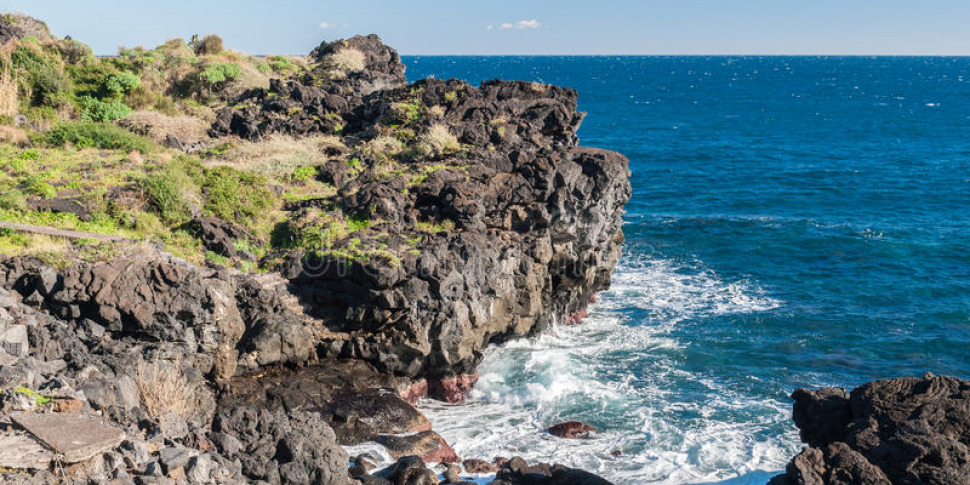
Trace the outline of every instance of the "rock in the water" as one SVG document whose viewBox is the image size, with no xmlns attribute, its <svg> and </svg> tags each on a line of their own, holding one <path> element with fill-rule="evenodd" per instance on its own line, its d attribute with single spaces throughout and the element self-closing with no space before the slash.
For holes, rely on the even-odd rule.
<svg viewBox="0 0 970 485">
<path fill-rule="evenodd" d="M 439 482 L 436 474 L 431 470 L 427 468 L 423 460 L 417 456 L 405 456 L 398 459 L 396 463 L 385 469 L 375 473 L 376 477 L 387 480 L 394 485 L 437 485 Z"/>
<path fill-rule="evenodd" d="M 554 436 L 561 438 L 572 439 L 589 438 L 590 433 L 596 431 L 594 427 L 578 421 L 572 421 L 570 422 L 563 422 L 549 427 L 547 431 Z"/>
<path fill-rule="evenodd" d="M 400 435 L 379 435 L 373 438 L 374 441 L 384 446 L 394 459 L 408 456 L 417 456 L 426 462 L 457 463 L 461 461 L 455 452 L 440 435 L 433 431 L 424 431 L 416 434 Z"/>
<path fill-rule="evenodd" d="M 506 463 L 496 475 L 496 480 L 490 483 L 494 485 L 612 485 L 610 482 L 592 473 L 559 465 L 551 465 L 542 463 L 529 466 L 525 460 L 520 457 L 514 457 Z"/>
<path fill-rule="evenodd" d="M 813 445 L 790 461 L 785 474 L 772 480 L 772 485 L 820 484 L 913 485 L 921 484 L 946 485 L 970 483 L 970 381 L 929 375 L 923 378 L 898 378 L 872 382 L 854 389 L 848 396 L 850 407 L 847 411 L 844 391 L 829 389 L 813 392 L 800 389 L 794 393 L 796 422 L 801 429 L 803 439 Z"/>
<path fill-rule="evenodd" d="M 88 417 L 56 413 L 47 414 L 21 413 L 10 416 L 13 422 L 62 456 L 63 461 L 67 463 L 75 463 L 87 460 L 98 454 L 118 447 L 125 438 L 125 432 L 115 427 L 106 425 L 100 420 Z"/>
</svg>

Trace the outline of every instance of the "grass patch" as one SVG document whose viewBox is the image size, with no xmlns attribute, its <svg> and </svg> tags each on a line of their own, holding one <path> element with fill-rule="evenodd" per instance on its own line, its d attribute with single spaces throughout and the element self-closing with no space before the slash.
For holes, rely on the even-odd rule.
<svg viewBox="0 0 970 485">
<path fill-rule="evenodd" d="M 148 154 L 159 148 L 150 141 L 134 134 L 118 126 L 90 121 L 79 121 L 62 123 L 46 134 L 40 137 L 41 141 L 51 147 L 63 147 L 69 145 L 79 148 L 91 147 L 104 149 L 119 150 L 128 152 L 135 151 Z"/>
</svg>

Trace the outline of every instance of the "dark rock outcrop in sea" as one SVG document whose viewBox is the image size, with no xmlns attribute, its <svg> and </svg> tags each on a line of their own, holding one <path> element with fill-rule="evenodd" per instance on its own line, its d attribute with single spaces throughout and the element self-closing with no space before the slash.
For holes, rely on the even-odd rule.
<svg viewBox="0 0 970 485">
<path fill-rule="evenodd" d="M 770 485 L 843 485 L 856 484 L 879 485 L 953 485 L 970 483 L 970 381 L 929 375 L 922 378 L 899 378 L 871 382 L 846 393 L 843 389 L 827 388 L 816 391 L 800 389 L 793 394 L 795 423 L 801 429 L 801 438 L 810 445 L 790 462 L 784 474 L 773 479 Z"/>
</svg>

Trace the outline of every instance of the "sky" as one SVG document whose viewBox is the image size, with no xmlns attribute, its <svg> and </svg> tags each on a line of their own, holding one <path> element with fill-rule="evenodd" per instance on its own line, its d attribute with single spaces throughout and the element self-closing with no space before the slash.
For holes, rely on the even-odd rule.
<svg viewBox="0 0 970 485">
<path fill-rule="evenodd" d="M 507 55 L 518 54 L 709 55 L 720 54 L 807 55 L 970 55 L 970 1 L 964 0 L 619 0 L 322 0 L 311 1 L 190 0 L 0 0 L 0 10 L 27 13 L 46 21 L 57 36 L 69 35 L 92 46 L 98 55 L 115 54 L 121 45 L 154 47 L 170 38 L 212 33 L 220 34 L 228 47 L 251 54 L 306 54 L 322 41 L 375 32 L 405 55 Z"/>
</svg>

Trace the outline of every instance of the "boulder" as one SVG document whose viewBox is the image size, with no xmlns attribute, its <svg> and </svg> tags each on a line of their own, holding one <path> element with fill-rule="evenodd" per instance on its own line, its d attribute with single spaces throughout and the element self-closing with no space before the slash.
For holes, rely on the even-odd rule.
<svg viewBox="0 0 970 485">
<path fill-rule="evenodd" d="M 323 421 L 318 413 L 296 411 L 288 413 L 242 407 L 218 414 L 213 425 L 213 431 L 220 434 L 215 441 L 220 453 L 230 460 L 240 460 L 244 475 L 252 480 L 281 481 L 285 483 L 314 483 L 324 485 L 345 485 L 349 482 L 348 471 L 349 456 L 336 442 L 336 437 L 330 427 Z"/>
<path fill-rule="evenodd" d="M 520 457 L 514 457 L 501 468 L 496 475 L 496 479 L 490 485 L 610 485 L 610 482 L 592 473 L 559 465 L 551 465 L 543 463 L 530 465 Z"/>
<path fill-rule="evenodd" d="M 847 397 L 844 391 L 830 388 L 817 391 L 798 390 L 794 393 L 796 424 L 801 430 L 801 437 L 811 445 L 790 462 L 784 475 L 772 479 L 772 485 L 791 485 L 804 483 L 898 485 L 970 483 L 970 381 L 949 377 L 928 376 L 921 378 L 898 378 L 872 382 L 856 388 Z"/>
<path fill-rule="evenodd" d="M 552 435 L 560 438 L 573 439 L 588 438 L 591 432 L 596 431 L 596 428 L 581 422 L 575 421 L 565 422 L 554 425 L 548 428 L 547 431 Z"/>
<path fill-rule="evenodd" d="M 85 461 L 101 453 L 118 447 L 125 438 L 125 433 L 121 429 L 105 424 L 100 420 L 89 417 L 56 413 L 47 414 L 19 413 L 11 416 L 13 423 L 28 432 L 50 449 L 55 450 L 65 463 L 75 463 Z"/>
<path fill-rule="evenodd" d="M 413 434 L 399 435 L 377 435 L 371 439 L 386 448 L 393 458 L 399 458 L 407 456 L 418 456 L 426 462 L 447 463 L 457 463 L 461 461 L 455 452 L 440 435 L 433 431 L 428 430 Z"/>
</svg>

